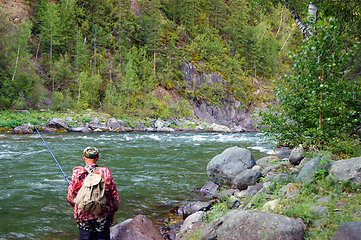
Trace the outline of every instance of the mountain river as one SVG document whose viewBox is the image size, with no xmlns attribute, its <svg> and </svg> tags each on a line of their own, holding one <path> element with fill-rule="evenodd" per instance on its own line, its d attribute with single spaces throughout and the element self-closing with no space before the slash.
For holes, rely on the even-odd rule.
<svg viewBox="0 0 361 240">
<path fill-rule="evenodd" d="M 81 134 L 77 133 L 57 134 L 49 134 L 41 133 L 42 136 L 70 181 L 73 167 L 80 165 L 84 166 L 82 158 L 82 150 L 88 146 L 96 146 L 100 152 L 99 165 L 108 167 L 111 171 L 117 187 L 120 199 L 120 207 L 115 216 L 115 224 L 142 213 L 155 222 L 159 222 L 176 206 L 186 204 L 194 198 L 193 190 L 209 181 L 207 176 L 206 169 L 208 162 L 215 156 L 223 152 L 226 148 L 236 146 L 250 149 L 255 160 L 271 154 L 273 143 L 261 137 L 261 133 L 239 133 L 235 134 L 215 133 L 175 133 L 171 134 L 155 133 L 127 133 Z M 77 229 L 72 213 L 72 208 L 66 200 L 67 189 L 68 185 L 55 162 L 46 148 L 38 134 L 24 135 L 14 135 L 6 132 L 5 137 L 0 138 L 0 239 L 77 239 Z"/>
</svg>

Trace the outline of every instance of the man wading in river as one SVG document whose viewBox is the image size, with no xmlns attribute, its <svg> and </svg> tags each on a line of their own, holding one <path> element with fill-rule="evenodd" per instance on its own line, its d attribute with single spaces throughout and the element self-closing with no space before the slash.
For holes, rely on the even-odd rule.
<svg viewBox="0 0 361 240">
<path fill-rule="evenodd" d="M 85 168 L 80 166 L 74 168 L 70 184 L 68 189 L 67 200 L 74 208 L 73 214 L 79 230 L 79 240 L 100 239 L 110 239 L 110 226 L 114 220 L 114 214 L 118 209 L 118 205 L 119 199 L 116 187 L 113 178 L 109 169 L 105 167 L 99 167 L 96 163 L 99 159 L 99 151 L 94 147 L 88 147 L 84 149 L 83 155 L 83 159 L 85 162 Z M 101 180 L 102 186 L 104 187 L 105 205 L 99 209 L 87 209 L 83 203 L 79 203 L 79 198 L 77 198 L 78 192 L 80 197 L 82 191 L 84 191 L 85 185 L 79 193 L 79 191 L 81 188 L 85 179 L 89 175 L 86 181 L 93 177 Z M 99 178 L 99 174 L 102 179 Z"/>
</svg>

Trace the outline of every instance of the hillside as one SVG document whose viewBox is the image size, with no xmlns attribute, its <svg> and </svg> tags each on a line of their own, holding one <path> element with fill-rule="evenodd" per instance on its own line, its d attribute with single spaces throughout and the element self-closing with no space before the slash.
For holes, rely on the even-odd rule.
<svg viewBox="0 0 361 240">
<path fill-rule="evenodd" d="M 294 5 L 298 11 L 297 20 L 287 1 L 281 4 L 276 1 L 222 0 L 197 1 L 155 0 L 151 1 L 101 0 L 82 1 L 78 0 L 56 1 L 39 0 L 23 1 L 7 1 L 1 0 L 0 55 L 1 59 L 0 76 L 0 109 L 32 109 L 49 108 L 54 111 L 69 109 L 94 109 L 114 115 L 129 115 L 141 117 L 179 117 L 192 115 L 203 121 L 231 126 L 254 127 L 250 116 L 252 111 L 274 105 L 274 81 L 291 72 L 290 67 L 294 61 L 288 57 L 288 51 L 297 52 L 303 38 L 299 22 L 308 18 L 302 13 L 308 5 L 303 1 Z M 350 32 L 349 44 L 358 39 L 353 27 L 355 22 L 348 20 L 344 31 Z M 169 104 L 166 99 L 167 91 L 179 93 L 179 101 Z M 328 17 L 340 13 L 327 12 L 331 6 L 327 1 L 320 5 Z M 164 89 L 162 97 L 154 94 L 159 86 Z M 359 69 L 358 58 L 354 56 L 352 65 Z M 351 15 L 358 14 L 351 9 Z"/>
</svg>

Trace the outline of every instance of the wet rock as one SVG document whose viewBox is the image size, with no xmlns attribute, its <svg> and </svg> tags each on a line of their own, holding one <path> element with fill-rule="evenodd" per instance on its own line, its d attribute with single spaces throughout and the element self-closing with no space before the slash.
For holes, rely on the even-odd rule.
<svg viewBox="0 0 361 240">
<path fill-rule="evenodd" d="M 245 170 L 253 167 L 256 163 L 252 155 L 249 150 L 241 148 L 236 147 L 232 147 L 227 149 L 220 154 L 216 156 L 208 163 L 207 168 L 207 174 L 210 180 L 215 183 L 219 185 L 225 185 L 230 187 L 234 184 L 234 180 L 238 174 Z"/>
<path fill-rule="evenodd" d="M 288 239 L 299 240 L 304 239 L 304 230 L 302 224 L 295 219 L 276 214 L 251 210 L 247 211 L 237 210 L 233 210 L 225 215 L 225 216 L 213 222 L 206 227 L 203 232 L 202 239 L 215 239 L 215 235 L 219 239 L 264 239 L 266 235 L 268 239 L 273 239 L 290 240 Z"/>
<path fill-rule="evenodd" d="M 351 240 L 361 240 L 361 222 L 345 222 L 341 223 L 338 229 L 331 239 L 332 240 L 346 240 L 344 239 Z"/>
<path fill-rule="evenodd" d="M 330 177 L 335 181 L 349 181 L 354 184 L 361 185 L 361 157 L 355 157 L 357 158 L 353 158 L 346 160 L 341 160 L 333 162 L 329 171 L 330 173 Z"/>
<path fill-rule="evenodd" d="M 298 147 L 292 150 L 290 155 L 289 158 L 289 162 L 294 165 L 298 165 L 304 157 L 304 150 L 302 145 L 300 144 Z"/>
<path fill-rule="evenodd" d="M 33 131 L 31 127 L 31 124 L 29 123 L 25 124 L 23 124 L 20 126 L 14 128 L 13 130 L 13 134 L 31 134 Z"/>
<path fill-rule="evenodd" d="M 142 215 L 138 215 L 135 217 L 130 221 L 119 228 L 119 240 L 151 240 L 149 239 L 156 240 L 164 240 L 160 232 L 154 225 L 151 220 L 146 217 Z"/>
</svg>

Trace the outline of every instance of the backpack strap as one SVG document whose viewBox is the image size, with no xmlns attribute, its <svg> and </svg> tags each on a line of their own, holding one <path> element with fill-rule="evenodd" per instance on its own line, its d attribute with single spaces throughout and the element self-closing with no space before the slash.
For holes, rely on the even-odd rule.
<svg viewBox="0 0 361 240">
<path fill-rule="evenodd" d="M 90 169 L 86 167 L 84 168 L 86 169 L 88 173 L 94 173 L 97 174 L 97 171 L 101 168 L 99 166 L 95 168 L 94 171 L 95 172 L 90 171 Z"/>
</svg>

